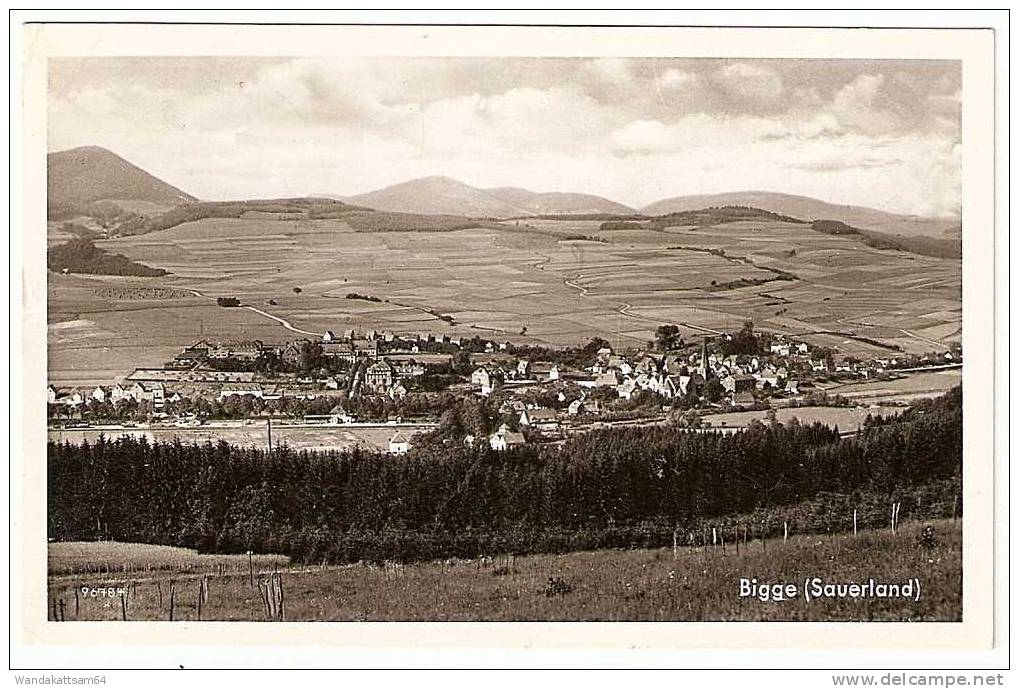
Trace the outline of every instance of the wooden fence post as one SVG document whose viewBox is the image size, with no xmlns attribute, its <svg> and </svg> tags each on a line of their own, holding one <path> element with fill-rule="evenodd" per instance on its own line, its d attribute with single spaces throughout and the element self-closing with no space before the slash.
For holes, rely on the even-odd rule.
<svg viewBox="0 0 1019 689">
<path fill-rule="evenodd" d="M 127 621 L 127 606 L 125 594 L 121 593 L 120 598 L 121 599 L 122 617 L 123 621 Z"/>
<path fill-rule="evenodd" d="M 853 513 L 853 529 L 854 537 L 858 536 L 858 531 L 857 524 L 858 526 L 857 515 L 857 510 L 858 509 L 854 508 Z"/>
<path fill-rule="evenodd" d="M 79 619 L 79 594 L 77 586 L 74 590 L 75 594 L 75 619 Z"/>
<path fill-rule="evenodd" d="M 247 552 L 249 559 L 249 583 L 252 587 L 254 586 L 253 571 L 253 554 L 251 550 L 248 550 Z"/>
<path fill-rule="evenodd" d="M 281 621 L 285 621 L 285 610 L 284 591 L 282 575 L 280 574 L 278 577 L 279 595 L 279 599 L 280 617 Z"/>
<path fill-rule="evenodd" d="M 787 542 L 789 530 L 788 529 L 788 523 L 786 520 L 784 523 L 784 528 L 783 543 Z"/>
<path fill-rule="evenodd" d="M 169 581 L 169 621 L 174 621 L 175 588 L 174 580 Z"/>
</svg>

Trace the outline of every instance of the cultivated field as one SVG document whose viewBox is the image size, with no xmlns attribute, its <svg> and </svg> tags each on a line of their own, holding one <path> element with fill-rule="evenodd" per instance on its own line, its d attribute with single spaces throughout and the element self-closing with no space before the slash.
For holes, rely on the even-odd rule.
<svg viewBox="0 0 1019 689">
<path fill-rule="evenodd" d="M 689 547 L 626 551 L 607 551 L 409 564 L 291 568 L 261 559 L 250 579 L 245 556 L 235 556 L 222 576 L 215 558 L 185 571 L 62 575 L 51 571 L 48 588 L 50 620 L 61 614 L 65 620 L 169 620 L 170 579 L 175 592 L 174 620 L 198 620 L 198 598 L 202 596 L 202 619 L 260 621 L 271 617 L 288 621 L 512 621 L 516 620 L 685 621 L 865 621 L 958 621 L 962 616 L 961 521 L 944 521 L 905 523 L 894 536 L 887 530 L 830 536 L 794 535 L 787 540 L 752 541 L 741 547 Z M 920 600 L 878 599 L 805 600 L 801 591 L 806 578 L 819 577 L 830 583 L 878 581 L 900 583 L 916 577 L 920 581 Z M 801 593 L 783 602 L 739 597 L 740 578 L 796 583 Z M 123 589 L 111 596 L 84 597 L 81 586 L 109 586 Z M 282 572 L 271 590 L 282 603 L 273 615 L 265 586 L 275 568 Z M 51 554 L 66 547 L 80 550 L 90 544 L 51 544 Z M 110 551 L 100 547 L 96 559 L 108 560 Z M 934 532 L 925 538 L 921 534 L 928 524 Z"/>
<path fill-rule="evenodd" d="M 389 329 L 398 332 L 436 332 L 555 344 L 581 343 L 596 335 L 622 345 L 644 344 L 660 323 L 680 323 L 688 337 L 737 328 L 749 317 L 762 329 L 783 332 L 860 357 L 888 355 L 893 351 L 857 338 L 863 337 L 914 352 L 937 350 L 960 338 L 960 262 L 871 248 L 850 237 L 821 234 L 804 225 L 771 222 L 601 231 L 594 221 L 506 221 L 503 229 L 479 228 L 445 232 L 357 232 L 340 220 L 282 219 L 260 216 L 231 219 L 207 219 L 144 235 L 99 242 L 103 248 L 172 272 L 165 278 L 137 279 L 50 275 L 51 380 L 60 383 L 109 381 L 113 373 L 162 362 L 178 347 L 201 336 L 213 339 L 260 339 L 271 343 L 302 336 L 267 316 L 246 310 L 215 307 L 215 296 L 235 296 L 307 333 L 354 328 Z M 111 284 L 184 288 L 196 292 L 177 299 L 112 298 L 101 289 Z M 383 303 L 345 299 L 350 292 L 377 296 Z M 776 271 L 785 271 L 799 279 L 782 281 Z M 454 325 L 438 318 L 438 313 L 454 317 Z"/>
<path fill-rule="evenodd" d="M 805 425 L 816 422 L 833 427 L 837 426 L 840 431 L 851 431 L 860 428 L 868 415 L 895 416 L 904 410 L 900 407 L 875 405 L 870 407 L 803 407 L 774 409 L 777 421 L 784 423 L 795 418 Z M 715 427 L 720 426 L 740 427 L 748 425 L 752 421 L 767 422 L 768 411 L 744 411 L 701 416 L 703 421 Z"/>
<path fill-rule="evenodd" d="M 901 402 L 910 402 L 917 399 L 935 397 L 960 384 L 962 380 L 962 368 L 935 371 L 926 371 L 904 374 L 895 380 L 862 382 L 831 386 L 826 388 L 827 392 L 846 397 L 858 404 L 878 404 Z"/>
<path fill-rule="evenodd" d="M 163 571 L 178 574 L 241 571 L 248 572 L 249 558 L 245 555 L 223 555 L 201 554 L 189 549 L 166 546 L 106 541 L 102 542 L 58 542 L 48 544 L 48 571 L 50 575 L 127 575 L 140 576 L 142 572 L 149 573 Z M 289 559 L 283 556 L 258 554 L 251 557 L 251 565 L 262 569 L 287 565 Z"/>
<path fill-rule="evenodd" d="M 80 444 L 84 439 L 93 444 L 101 434 L 110 440 L 122 434 L 133 437 L 144 436 L 150 441 L 171 441 L 178 439 L 183 443 L 225 442 L 242 447 L 266 447 L 268 443 L 267 428 L 265 422 L 253 422 L 249 424 L 212 425 L 193 428 L 105 429 L 53 429 L 48 432 L 48 440 Z M 284 445 L 296 450 L 341 450 L 359 447 L 370 450 L 388 450 L 389 440 L 398 429 L 409 437 L 430 427 L 402 425 L 398 426 L 347 427 L 337 426 L 290 426 L 273 424 L 272 433 L 273 447 Z"/>
</svg>

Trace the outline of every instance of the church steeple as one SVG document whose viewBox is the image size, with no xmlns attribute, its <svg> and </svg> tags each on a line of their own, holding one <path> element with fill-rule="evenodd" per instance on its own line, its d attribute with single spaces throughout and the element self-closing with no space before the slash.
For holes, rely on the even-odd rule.
<svg viewBox="0 0 1019 689">
<path fill-rule="evenodd" d="M 700 372 L 701 376 L 706 380 L 708 379 L 710 371 L 708 363 L 708 339 L 706 336 L 702 341 L 701 355 Z"/>
</svg>

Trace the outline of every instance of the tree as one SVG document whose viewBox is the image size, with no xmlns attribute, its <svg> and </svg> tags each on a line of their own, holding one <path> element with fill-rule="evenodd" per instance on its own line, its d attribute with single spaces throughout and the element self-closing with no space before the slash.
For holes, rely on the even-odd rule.
<svg viewBox="0 0 1019 689">
<path fill-rule="evenodd" d="M 716 378 L 711 378 L 705 385 L 705 397 L 711 402 L 717 402 L 721 400 L 726 390 Z"/>
<path fill-rule="evenodd" d="M 679 335 L 679 327 L 673 324 L 665 324 L 657 327 L 655 333 L 656 346 L 659 351 L 666 351 L 682 345 L 682 341 Z"/>
<path fill-rule="evenodd" d="M 301 294 L 303 290 L 299 287 L 294 287 L 293 290 L 292 290 L 294 294 Z"/>
<path fill-rule="evenodd" d="M 762 350 L 760 338 L 755 334 L 753 320 L 747 320 L 740 331 L 732 335 L 723 346 L 723 350 L 726 355 L 752 355 L 759 354 Z"/>
</svg>

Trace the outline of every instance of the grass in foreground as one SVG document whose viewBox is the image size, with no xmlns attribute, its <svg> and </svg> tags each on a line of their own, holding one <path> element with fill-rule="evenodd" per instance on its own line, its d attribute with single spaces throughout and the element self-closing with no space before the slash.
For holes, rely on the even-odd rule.
<svg viewBox="0 0 1019 689">
<path fill-rule="evenodd" d="M 959 621 L 962 615 L 962 522 L 906 523 L 894 536 L 887 530 L 830 536 L 804 535 L 768 541 L 751 541 L 747 547 L 687 548 L 624 551 L 601 551 L 385 566 L 358 565 L 282 570 L 285 621 Z M 54 619 L 53 600 L 64 600 L 64 620 L 75 620 L 75 589 L 79 589 L 78 620 L 122 620 L 126 607 L 128 620 L 166 620 L 169 616 L 169 581 L 175 579 L 175 620 L 195 620 L 203 576 L 207 581 L 201 620 L 266 620 L 266 603 L 259 585 L 273 568 L 257 568 L 252 586 L 244 562 L 244 572 L 200 574 L 161 572 L 153 575 L 49 576 L 50 619 Z M 883 599 L 804 600 L 802 593 L 792 600 L 767 602 L 738 596 L 741 578 L 794 583 L 802 590 L 805 578 L 817 576 L 828 582 L 902 582 L 916 576 L 921 582 L 921 600 Z M 110 584 L 124 588 L 124 604 L 119 596 L 84 598 L 79 587 Z M 933 537 L 922 537 L 927 525 L 933 527 Z"/>
</svg>

